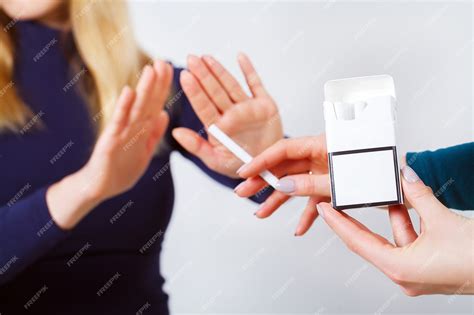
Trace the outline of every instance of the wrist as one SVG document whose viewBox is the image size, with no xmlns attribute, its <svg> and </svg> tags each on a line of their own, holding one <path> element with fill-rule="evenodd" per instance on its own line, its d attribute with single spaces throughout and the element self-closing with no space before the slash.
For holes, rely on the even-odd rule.
<svg viewBox="0 0 474 315">
<path fill-rule="evenodd" d="M 85 166 L 75 173 L 70 176 L 70 180 L 76 184 L 78 188 L 78 192 L 83 195 L 84 201 L 91 204 L 98 204 L 104 201 L 110 197 L 107 195 L 106 190 L 100 179 L 101 171 L 95 171 L 93 167 L 87 164 Z"/>
<path fill-rule="evenodd" d="M 50 213 L 55 223 L 62 229 L 67 230 L 74 228 L 80 220 L 105 199 L 100 191 L 96 190 L 93 185 L 90 185 L 90 178 L 87 173 L 82 169 L 77 172 L 67 176 L 58 182 L 49 187 L 46 194 L 46 199 Z"/>
</svg>

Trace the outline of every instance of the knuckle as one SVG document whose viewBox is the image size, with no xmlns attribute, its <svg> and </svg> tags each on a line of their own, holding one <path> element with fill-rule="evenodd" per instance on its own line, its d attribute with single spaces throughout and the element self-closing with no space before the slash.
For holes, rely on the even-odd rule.
<svg viewBox="0 0 474 315">
<path fill-rule="evenodd" d="M 419 187 L 419 188 L 412 191 L 411 193 L 411 197 L 414 199 L 420 199 L 425 198 L 431 195 L 432 195 L 432 190 L 426 186 L 422 186 L 424 187 Z"/>
<path fill-rule="evenodd" d="M 234 93 L 238 95 L 238 91 L 240 87 L 239 83 L 233 80 L 232 80 L 230 84 L 229 85 L 229 89 Z"/>
<path fill-rule="evenodd" d="M 303 177 L 304 179 L 302 182 L 302 191 L 305 193 L 310 194 L 314 192 L 315 191 L 314 186 L 314 182 L 312 176 L 308 175 L 307 175 Z"/>
<path fill-rule="evenodd" d="M 418 290 L 413 288 L 407 287 L 402 287 L 402 290 L 405 295 L 411 297 L 415 297 L 421 295 L 421 292 Z"/>
<path fill-rule="evenodd" d="M 357 243 L 355 242 L 353 238 L 352 238 L 348 240 L 347 239 L 346 244 L 347 248 L 351 251 L 355 253 L 358 253 L 359 249 L 359 247 Z"/>
<path fill-rule="evenodd" d="M 406 273 L 399 269 L 395 270 L 392 270 L 388 272 L 387 273 L 390 279 L 395 283 L 401 286 L 402 286 L 408 283 L 407 278 L 408 278 Z"/>
</svg>

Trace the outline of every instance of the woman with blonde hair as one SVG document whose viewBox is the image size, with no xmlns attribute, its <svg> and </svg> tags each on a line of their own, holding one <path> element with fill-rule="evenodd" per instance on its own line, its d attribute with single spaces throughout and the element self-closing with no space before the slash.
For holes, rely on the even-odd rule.
<svg viewBox="0 0 474 315">
<path fill-rule="evenodd" d="M 83 314 L 168 313 L 167 296 L 162 289 L 164 280 L 160 274 L 160 252 L 162 240 L 171 216 L 174 194 L 169 162 L 171 152 L 178 151 L 221 184 L 232 187 L 241 182 L 236 173 L 240 163 L 213 138 L 206 136 L 205 128 L 214 122 L 253 154 L 259 153 L 284 136 L 277 107 L 263 87 L 248 58 L 241 54 L 239 62 L 252 94 L 248 96 L 229 73 L 212 57 L 188 57 L 189 71 L 182 71 L 161 60 L 153 61 L 135 44 L 124 1 L 88 0 L 55 1 L 0 0 L 0 174 L 0 198 L 3 205 L 0 210 L 0 314 Z M 262 207 L 276 207 L 288 197 L 282 193 L 274 191 Z M 270 192 L 252 199 L 259 201 L 266 199 Z"/>
</svg>

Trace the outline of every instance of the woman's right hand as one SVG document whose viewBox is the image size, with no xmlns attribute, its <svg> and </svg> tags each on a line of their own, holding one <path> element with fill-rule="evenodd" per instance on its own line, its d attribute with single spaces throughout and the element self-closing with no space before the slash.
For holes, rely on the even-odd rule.
<svg viewBox="0 0 474 315">
<path fill-rule="evenodd" d="M 329 203 L 318 203 L 318 210 L 328 225 L 343 241 L 349 249 L 378 268 L 393 281 L 401 287 L 405 294 L 412 296 L 427 294 L 474 294 L 474 257 L 473 244 L 474 220 L 455 214 L 443 205 L 410 167 L 406 166 L 402 168 L 402 184 L 405 197 L 416 211 L 420 219 L 421 233 L 417 234 L 413 227 L 407 208 L 403 205 L 389 206 L 389 215 L 393 233 L 394 245 L 383 237 L 373 232 L 361 223 L 344 212 L 334 210 Z"/>
<path fill-rule="evenodd" d="M 295 236 L 303 235 L 311 226 L 318 215 L 316 205 L 321 202 L 330 200 L 330 188 L 325 134 L 315 136 L 280 140 L 257 156 L 250 162 L 238 170 L 239 176 L 248 179 L 238 186 L 235 191 L 240 197 L 250 197 L 268 185 L 257 175 L 265 170 L 269 170 L 280 178 L 275 191 L 266 200 L 255 214 L 258 218 L 267 218 L 292 196 L 310 196 L 295 232 Z"/>
<path fill-rule="evenodd" d="M 162 137 L 167 127 L 169 119 L 166 113 L 163 109 L 170 90 L 173 72 L 171 65 L 161 61 L 156 61 L 153 66 L 145 66 L 135 91 L 126 86 L 122 91 L 117 103 L 112 117 L 97 141 L 90 159 L 82 169 L 75 173 L 52 185 L 48 190 L 46 195 L 47 203 L 54 221 L 63 229 L 69 229 L 73 227 L 89 212 L 101 202 L 124 192 L 132 188 L 145 171 L 148 166 L 158 142 Z"/>
</svg>

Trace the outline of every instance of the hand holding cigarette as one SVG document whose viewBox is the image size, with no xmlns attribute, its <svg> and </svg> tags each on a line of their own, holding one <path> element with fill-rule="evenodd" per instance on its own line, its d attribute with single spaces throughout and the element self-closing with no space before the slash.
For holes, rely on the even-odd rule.
<svg viewBox="0 0 474 315">
<path fill-rule="evenodd" d="M 272 171 L 276 176 L 283 176 L 276 185 L 277 191 L 284 196 L 310 196 L 294 235 L 303 235 L 311 226 L 318 215 L 316 208 L 317 203 L 330 200 L 330 188 L 327 159 L 327 153 L 324 134 L 318 136 L 287 139 L 281 140 L 267 149 L 239 170 L 239 175 L 248 179 L 235 190 L 240 197 L 250 197 L 267 185 L 257 174 L 267 169 Z M 260 218 L 266 218 L 278 209 L 287 199 L 281 198 L 277 199 L 269 198 L 255 214 Z"/>
</svg>

